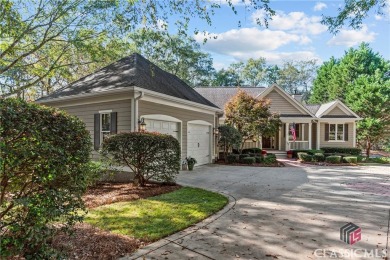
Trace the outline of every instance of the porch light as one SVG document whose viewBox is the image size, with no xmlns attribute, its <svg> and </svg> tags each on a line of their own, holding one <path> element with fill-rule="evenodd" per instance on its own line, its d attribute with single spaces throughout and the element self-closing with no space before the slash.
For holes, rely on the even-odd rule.
<svg viewBox="0 0 390 260">
<path fill-rule="evenodd" d="M 219 133 L 219 129 L 217 128 L 213 128 L 213 133 L 214 135 L 218 135 Z"/>
<path fill-rule="evenodd" d="M 142 132 L 146 130 L 146 124 L 144 120 L 144 118 L 140 118 L 138 121 L 139 129 L 140 132 Z"/>
</svg>

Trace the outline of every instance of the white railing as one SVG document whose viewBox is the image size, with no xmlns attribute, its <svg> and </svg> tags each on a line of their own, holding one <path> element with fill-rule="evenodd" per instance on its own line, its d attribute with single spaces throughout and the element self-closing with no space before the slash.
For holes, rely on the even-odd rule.
<svg viewBox="0 0 390 260">
<path fill-rule="evenodd" d="M 299 149 L 299 150 L 310 149 L 309 146 L 309 141 L 288 141 L 287 144 L 288 150 Z"/>
</svg>

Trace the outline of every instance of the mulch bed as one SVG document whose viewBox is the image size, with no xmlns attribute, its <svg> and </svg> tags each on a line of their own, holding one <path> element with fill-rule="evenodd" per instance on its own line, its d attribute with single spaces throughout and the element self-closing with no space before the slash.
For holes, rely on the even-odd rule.
<svg viewBox="0 0 390 260">
<path fill-rule="evenodd" d="M 60 231 L 54 238 L 51 245 L 56 249 L 67 254 L 67 259 L 116 259 L 131 253 L 147 244 L 142 241 L 128 236 L 114 234 L 92 226 L 86 223 L 75 224 L 72 235 L 70 236 Z M 89 189 L 83 197 L 86 207 L 91 208 L 122 201 L 131 201 L 150 197 L 174 191 L 182 187 L 178 185 L 169 186 L 165 185 L 148 184 L 146 187 L 137 187 L 130 183 L 100 183 L 94 187 Z"/>
<path fill-rule="evenodd" d="M 256 163 L 249 165 L 250 164 L 234 163 L 230 164 L 223 161 L 219 161 L 215 163 L 220 165 L 235 166 L 239 166 L 256 167 L 284 167 L 285 165 L 283 163 L 279 162 L 272 164 L 268 164 Z"/>
</svg>

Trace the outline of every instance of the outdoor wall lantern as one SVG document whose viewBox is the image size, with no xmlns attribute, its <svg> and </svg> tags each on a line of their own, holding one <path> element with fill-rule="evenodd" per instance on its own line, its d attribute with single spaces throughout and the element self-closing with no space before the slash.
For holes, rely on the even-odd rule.
<svg viewBox="0 0 390 260">
<path fill-rule="evenodd" d="M 218 135 L 219 133 L 219 129 L 217 128 L 213 128 L 213 133 L 214 135 Z"/>
<path fill-rule="evenodd" d="M 138 126 L 139 126 L 138 128 L 140 132 L 144 132 L 146 129 L 146 124 L 144 120 L 144 118 L 140 118 L 138 121 Z"/>
</svg>

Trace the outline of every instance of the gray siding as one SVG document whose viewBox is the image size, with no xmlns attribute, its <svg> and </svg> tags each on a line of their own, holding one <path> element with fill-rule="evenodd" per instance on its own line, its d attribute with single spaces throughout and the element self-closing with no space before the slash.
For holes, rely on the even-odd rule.
<svg viewBox="0 0 390 260">
<path fill-rule="evenodd" d="M 328 113 L 326 114 L 329 115 L 349 115 L 351 114 L 347 114 L 338 107 L 337 106 Z"/>
<path fill-rule="evenodd" d="M 348 123 L 348 141 L 325 141 L 325 123 L 320 123 L 320 147 L 353 147 L 353 123 Z"/>
<path fill-rule="evenodd" d="M 90 132 L 92 141 L 94 136 L 94 114 L 100 111 L 105 110 L 112 110 L 112 112 L 117 112 L 117 127 L 118 132 L 130 131 L 131 119 L 131 100 L 122 100 L 118 101 L 104 102 L 99 103 L 83 105 L 66 107 L 59 107 L 66 111 L 70 114 L 79 117 L 86 125 L 86 129 Z M 93 152 L 93 157 L 96 157 L 96 152 Z"/>
<path fill-rule="evenodd" d="M 275 90 L 274 90 L 265 96 L 266 99 L 270 99 L 271 103 L 270 105 L 270 109 L 272 112 L 276 112 L 282 114 L 304 114 L 301 112 L 294 106 Z"/>
<path fill-rule="evenodd" d="M 159 115 L 165 115 L 174 117 L 182 121 L 182 128 L 181 126 L 182 134 L 182 158 L 185 158 L 187 155 L 187 125 L 188 121 L 197 120 L 202 120 L 214 125 L 215 121 L 213 114 L 202 113 L 170 106 L 165 105 L 157 104 L 151 102 L 140 100 L 138 105 L 139 113 L 140 118 L 145 115 L 150 115 L 154 114 Z"/>
</svg>

